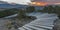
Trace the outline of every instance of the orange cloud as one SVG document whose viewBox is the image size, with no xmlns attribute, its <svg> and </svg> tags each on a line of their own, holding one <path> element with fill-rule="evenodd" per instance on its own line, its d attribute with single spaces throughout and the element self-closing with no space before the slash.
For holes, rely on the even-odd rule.
<svg viewBox="0 0 60 30">
<path fill-rule="evenodd" d="M 54 3 L 56 4 L 60 4 L 60 3 Z"/>
<path fill-rule="evenodd" d="M 44 6 L 48 4 L 45 2 L 32 2 L 33 5 L 40 6 Z"/>
</svg>

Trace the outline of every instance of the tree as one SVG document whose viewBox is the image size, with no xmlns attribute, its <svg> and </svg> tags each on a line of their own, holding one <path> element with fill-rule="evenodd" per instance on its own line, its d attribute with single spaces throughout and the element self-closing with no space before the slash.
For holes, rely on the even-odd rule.
<svg viewBox="0 0 60 30">
<path fill-rule="evenodd" d="M 55 9 L 56 13 L 60 19 L 60 7 L 59 6 L 55 6 Z"/>
<path fill-rule="evenodd" d="M 44 12 L 48 12 L 48 7 L 45 6 L 42 11 Z"/>
<path fill-rule="evenodd" d="M 54 9 L 54 7 L 52 6 L 45 6 L 43 10 L 43 12 L 52 13 L 53 13 Z"/>
<path fill-rule="evenodd" d="M 30 6 L 26 8 L 26 12 L 31 12 L 35 11 L 35 7 L 34 6 Z"/>
<path fill-rule="evenodd" d="M 54 9 L 53 11 L 53 6 L 48 6 L 48 13 L 53 13 Z"/>
</svg>

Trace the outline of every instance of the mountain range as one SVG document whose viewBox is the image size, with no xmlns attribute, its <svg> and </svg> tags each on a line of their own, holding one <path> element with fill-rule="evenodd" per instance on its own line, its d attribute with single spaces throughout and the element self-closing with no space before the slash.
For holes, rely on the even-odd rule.
<svg viewBox="0 0 60 30">
<path fill-rule="evenodd" d="M 0 8 L 22 8 L 26 6 L 28 5 L 25 5 L 17 4 L 13 3 L 15 4 L 6 2 L 3 1 L 0 1 Z"/>
</svg>

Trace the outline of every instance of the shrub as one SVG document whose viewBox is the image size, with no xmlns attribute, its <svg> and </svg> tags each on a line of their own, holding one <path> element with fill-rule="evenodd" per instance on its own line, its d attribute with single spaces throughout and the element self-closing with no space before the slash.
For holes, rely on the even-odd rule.
<svg viewBox="0 0 60 30">
<path fill-rule="evenodd" d="M 13 9 L 7 9 L 3 11 L 0 11 L 0 18 L 11 15 L 17 13 L 16 11 L 18 11 L 18 9 L 11 8 Z"/>
<path fill-rule="evenodd" d="M 22 9 L 18 11 L 18 15 L 17 18 L 20 19 L 24 18 L 26 16 L 25 12 L 26 14 L 25 10 L 22 10 Z"/>
</svg>

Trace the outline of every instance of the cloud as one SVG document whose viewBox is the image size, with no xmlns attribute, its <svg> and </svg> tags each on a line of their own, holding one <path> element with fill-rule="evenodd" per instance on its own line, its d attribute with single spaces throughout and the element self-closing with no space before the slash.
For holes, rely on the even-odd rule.
<svg viewBox="0 0 60 30">
<path fill-rule="evenodd" d="M 5 1 L 9 3 L 13 3 L 22 4 L 28 4 L 26 3 L 31 1 L 29 0 L 0 0 L 1 1 Z"/>
<path fill-rule="evenodd" d="M 55 4 L 60 4 L 60 0 L 33 0 L 36 2 L 45 2 L 49 4 L 49 5 L 52 4 L 50 5 Z"/>
<path fill-rule="evenodd" d="M 60 0 L 35 0 L 33 1 L 37 1 L 40 2 L 38 1 L 43 2 L 60 2 Z"/>
</svg>

